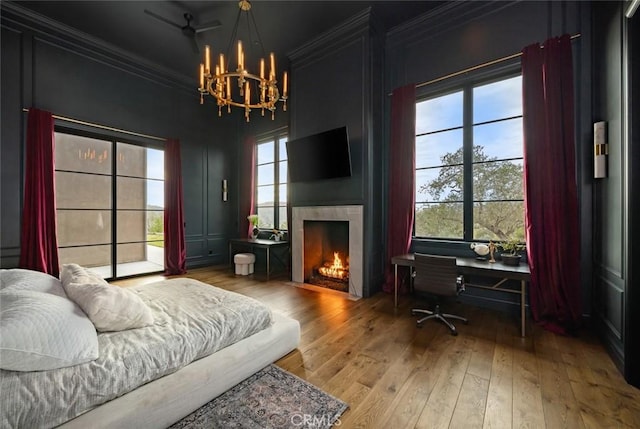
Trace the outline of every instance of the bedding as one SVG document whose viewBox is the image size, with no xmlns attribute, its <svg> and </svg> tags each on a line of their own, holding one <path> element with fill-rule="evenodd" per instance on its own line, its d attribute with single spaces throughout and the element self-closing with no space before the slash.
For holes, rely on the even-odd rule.
<svg viewBox="0 0 640 429">
<path fill-rule="evenodd" d="M 61 283 L 68 297 L 81 307 L 90 319 L 97 330 L 101 332 L 110 331 L 119 331 L 152 325 L 154 321 L 152 313 L 139 296 L 127 289 L 109 284 L 97 274 L 76 264 L 64 264 L 61 271 Z"/>
<path fill-rule="evenodd" d="M 300 325 L 298 321 L 274 311 L 272 325 L 265 329 L 204 358 L 197 360 L 175 372 L 146 384 L 126 394 L 97 407 L 61 425 L 59 429 L 109 429 L 118 428 L 157 429 L 167 427 L 183 418 L 266 366 L 276 361 L 298 347 L 300 339 Z"/>
<path fill-rule="evenodd" d="M 44 371 L 22 372 L 1 370 L 0 375 L 1 407 L 3 411 L 0 427 L 50 427 L 58 425 L 100 405 L 190 364 L 270 327 L 272 320 L 270 309 L 254 299 L 232 292 L 226 291 L 188 278 L 178 278 L 127 289 L 139 297 L 150 309 L 154 319 L 153 326 L 123 331 L 99 333 L 98 337 L 99 357 L 93 361 L 66 368 Z"/>
<path fill-rule="evenodd" d="M 47 370 L 67 367 L 91 361 L 98 357 L 98 339 L 94 326 L 78 306 L 69 300 L 53 294 L 23 290 L 9 290 L 0 292 L 0 369 L 17 371 L 32 371 Z"/>
<path fill-rule="evenodd" d="M 54 369 L 71 366 L 90 361 L 98 357 L 98 345 L 97 336 L 94 326 L 78 306 L 68 299 L 59 280 L 51 275 L 35 271 L 20 269 L 2 270 L 0 272 L 0 369 L 17 371 L 32 371 Z"/>
<path fill-rule="evenodd" d="M 66 297 L 66 294 L 59 279 L 48 274 L 36 271 L 16 268 L 17 269 L 0 269 L 0 292 L 23 290 L 27 290 L 37 292 L 49 293 L 60 296 Z"/>
</svg>

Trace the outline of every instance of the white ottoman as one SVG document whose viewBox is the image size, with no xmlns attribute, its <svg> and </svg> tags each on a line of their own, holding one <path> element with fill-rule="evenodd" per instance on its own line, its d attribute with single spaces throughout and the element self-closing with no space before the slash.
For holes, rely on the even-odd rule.
<svg viewBox="0 0 640 429">
<path fill-rule="evenodd" d="M 255 255 L 251 253 L 239 253 L 234 255 L 235 271 L 235 275 L 248 275 L 253 273 L 254 271 Z"/>
</svg>

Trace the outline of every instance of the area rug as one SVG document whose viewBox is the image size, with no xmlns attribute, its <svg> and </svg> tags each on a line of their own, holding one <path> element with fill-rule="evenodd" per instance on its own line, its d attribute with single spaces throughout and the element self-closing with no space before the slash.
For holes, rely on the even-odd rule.
<svg viewBox="0 0 640 429">
<path fill-rule="evenodd" d="M 255 428 L 268 429 L 295 429 L 306 428 L 321 429 L 330 428 L 334 423 L 339 424 L 338 419 L 347 408 L 347 404 L 294 375 L 274 365 L 269 365 L 173 425 L 169 429 L 193 429 L 234 428 L 251 429 Z"/>
</svg>

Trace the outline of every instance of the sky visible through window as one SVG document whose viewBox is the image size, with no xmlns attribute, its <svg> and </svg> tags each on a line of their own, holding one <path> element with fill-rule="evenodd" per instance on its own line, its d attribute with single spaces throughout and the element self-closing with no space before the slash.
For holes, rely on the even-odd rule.
<svg viewBox="0 0 640 429">
<path fill-rule="evenodd" d="M 522 115 L 521 94 L 521 77 L 517 76 L 497 83 L 476 87 L 474 91 L 474 103 L 473 122 L 476 124 L 501 118 Z M 462 127 L 463 111 L 463 94 L 461 90 L 452 94 L 423 102 L 418 103 L 416 107 L 416 135 L 458 127 Z M 484 146 L 486 152 L 489 156 L 510 157 L 505 155 L 504 151 L 515 138 L 521 139 L 521 121 L 515 121 L 514 125 L 506 129 L 490 124 L 478 127 L 474 135 L 475 142 Z M 421 145 L 416 157 L 422 167 L 440 165 L 440 158 L 441 154 L 455 151 L 462 146 L 462 129 L 438 133 L 438 137 L 429 139 L 429 135 L 418 137 L 429 142 L 425 145 Z M 521 148 L 511 147 L 516 156 L 521 156 Z M 513 91 L 519 91 L 514 96 Z"/>
<path fill-rule="evenodd" d="M 474 212 L 485 217 L 489 215 L 486 207 L 520 201 L 521 178 L 516 177 L 517 169 L 522 169 L 523 146 L 521 75 L 456 91 L 416 102 L 416 214 L 422 213 L 416 221 L 416 235 L 439 236 L 436 219 L 449 220 L 452 225 L 462 223 L 461 205 L 468 196 L 463 187 L 463 147 L 473 145 L 471 163 L 473 179 L 473 202 Z M 465 142 L 464 106 L 466 90 L 472 111 L 468 132 L 469 141 Z M 486 219 L 474 218 L 474 233 L 486 234 Z M 449 234 L 442 237 L 461 238 L 461 225 L 449 230 Z"/>
<path fill-rule="evenodd" d="M 442 156 L 448 153 L 452 153 L 462 148 L 463 142 L 463 91 L 457 92 L 416 104 L 416 165 L 417 169 L 442 165 Z M 474 88 L 473 124 L 477 124 L 501 118 L 522 115 L 521 90 L 521 75 L 502 81 Z M 522 120 L 518 118 L 513 120 L 476 126 L 473 133 L 474 144 L 482 146 L 487 157 L 501 159 L 522 157 L 522 146 L 512 143 L 522 141 Z M 416 190 L 437 177 L 439 169 L 420 170 L 416 174 Z M 450 130 L 435 134 L 419 135 L 440 130 Z"/>
<path fill-rule="evenodd" d="M 149 179 L 160 179 L 158 180 L 147 180 L 147 206 L 161 207 L 164 208 L 164 151 L 148 148 L 146 150 L 147 161 L 146 165 L 147 171 L 145 176 Z"/>
<path fill-rule="evenodd" d="M 521 75 L 512 78 L 474 88 L 473 121 L 474 125 L 499 119 L 522 116 L 522 84 Z M 512 120 L 475 126 L 474 131 L 474 144 L 483 146 L 485 155 L 502 159 L 509 158 L 522 157 L 523 146 L 514 143 L 522 142 L 522 118 L 517 118 Z"/>
<path fill-rule="evenodd" d="M 286 149 L 287 135 L 277 135 L 270 139 L 258 142 L 257 147 L 256 172 L 256 187 L 258 223 L 259 228 L 270 228 L 287 229 L 287 153 Z"/>
</svg>

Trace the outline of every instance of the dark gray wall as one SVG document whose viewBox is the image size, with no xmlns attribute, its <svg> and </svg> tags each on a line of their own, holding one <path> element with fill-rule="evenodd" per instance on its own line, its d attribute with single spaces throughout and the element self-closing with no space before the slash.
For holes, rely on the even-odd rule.
<svg viewBox="0 0 640 429">
<path fill-rule="evenodd" d="M 597 89 L 593 95 L 594 121 L 606 121 L 608 125 L 608 139 L 609 149 L 607 178 L 596 180 L 594 188 L 594 245 L 593 257 L 595 272 L 594 290 L 595 296 L 594 309 L 609 344 L 619 361 L 623 361 L 623 305 L 626 270 L 623 263 L 624 245 L 623 211 L 622 206 L 625 197 L 623 187 L 623 122 L 622 99 L 623 95 L 622 68 L 622 31 L 623 17 L 621 8 L 617 4 L 599 3 L 594 6 L 594 57 L 602 60 L 594 63 L 594 82 Z"/>
<path fill-rule="evenodd" d="M 21 10 L 16 4 L 2 4 L 2 132 L 1 136 L 2 190 L 0 205 L 2 220 L 2 234 L 0 245 L 1 267 L 12 267 L 18 264 L 20 241 L 20 217 L 22 202 L 24 126 L 27 119 L 22 107 L 36 107 L 62 116 L 147 135 L 179 138 L 182 146 L 182 156 L 188 266 L 225 262 L 227 258 L 227 243 L 234 230 L 237 210 L 237 180 L 230 180 L 232 198 L 226 204 L 221 201 L 221 179 L 236 177 L 236 147 L 237 121 L 235 117 L 217 118 L 217 110 L 212 104 L 200 106 L 196 91 L 197 79 L 185 82 L 170 72 L 145 63 L 100 41 L 88 38 L 56 23 Z M 144 144 L 164 144 L 150 139 L 122 135 Z M 56 123 L 75 128 L 81 127 L 62 121 Z M 118 132 L 100 131 L 108 135 L 118 136 Z"/>
<path fill-rule="evenodd" d="M 633 238 L 633 227 L 637 224 L 638 198 L 632 197 L 638 188 L 638 139 L 640 123 L 638 117 L 638 76 L 640 67 L 633 48 L 637 51 L 638 41 L 638 17 L 628 20 L 624 16 L 624 5 L 620 2 L 599 2 L 594 5 L 593 17 L 594 39 L 594 68 L 593 81 L 595 90 L 593 99 L 594 121 L 607 121 L 609 150 L 607 178 L 597 180 L 594 189 L 594 215 L 593 230 L 594 238 L 593 261 L 595 274 L 593 282 L 594 290 L 593 306 L 600 331 L 615 360 L 623 370 L 626 378 L 630 382 L 640 387 L 640 367 L 638 363 L 640 338 L 638 330 L 637 308 L 640 304 L 637 284 L 633 283 L 634 254 L 637 255 Z"/>
<path fill-rule="evenodd" d="M 384 202 L 381 198 L 384 161 L 382 155 L 382 113 L 383 99 L 382 76 L 382 42 L 378 24 L 370 9 L 366 9 L 327 33 L 322 35 L 290 54 L 292 79 L 290 125 L 290 138 L 302 137 L 346 125 L 348 129 L 352 166 L 352 177 L 304 183 L 294 183 L 289 186 L 290 206 L 339 205 L 363 205 L 364 219 L 363 295 L 367 297 L 379 290 L 382 282 L 384 246 L 379 245 L 384 239 L 382 221 Z"/>
<path fill-rule="evenodd" d="M 626 46 L 627 62 L 629 76 L 627 93 L 628 113 L 628 154 L 627 158 L 628 190 L 629 201 L 628 210 L 627 258 L 626 259 L 628 267 L 625 300 L 625 355 L 624 374 L 627 381 L 640 389 L 640 332 L 640 311 L 640 286 L 637 273 L 634 277 L 634 261 L 638 261 L 640 257 L 639 245 L 640 241 L 640 198 L 630 198 L 640 192 L 640 12 L 636 11 L 634 17 L 626 21 L 627 26 L 626 33 L 628 37 Z"/>
<path fill-rule="evenodd" d="M 2 267 L 17 265 L 20 251 L 20 224 L 22 185 L 22 136 L 21 87 L 19 83 L 23 78 L 20 65 L 21 53 L 20 34 L 10 31 L 6 31 L 3 27 L 1 37 L 1 46 L 2 52 L 1 73 L 2 85 L 1 89 L 0 164 L 1 181 L 0 186 L 0 262 Z"/>
</svg>

